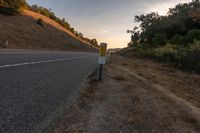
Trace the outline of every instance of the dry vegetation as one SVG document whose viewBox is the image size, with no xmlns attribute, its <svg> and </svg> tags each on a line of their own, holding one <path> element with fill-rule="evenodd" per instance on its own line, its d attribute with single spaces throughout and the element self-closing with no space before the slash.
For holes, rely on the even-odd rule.
<svg viewBox="0 0 200 133">
<path fill-rule="evenodd" d="M 88 43 L 78 38 L 73 34 L 69 31 L 56 22 L 40 14 L 27 10 L 23 10 L 23 12 L 19 14 L 11 16 L 0 14 L 0 40 L 8 40 L 9 42 L 9 48 L 16 48 L 37 49 L 46 49 L 63 50 L 90 51 L 94 50 L 94 49 L 90 47 Z M 38 19 L 42 20 L 43 26 L 42 25 L 37 23 Z"/>
<path fill-rule="evenodd" d="M 57 133 L 66 133 L 89 132 L 107 132 L 144 133 L 198 133 L 200 130 L 200 81 L 200 76 L 184 73 L 179 71 L 153 62 L 148 60 L 143 60 L 136 58 L 129 59 L 121 56 L 114 56 L 105 67 L 105 76 L 103 82 L 92 81 L 87 88 L 82 91 L 79 100 L 67 112 L 62 121 L 58 123 L 52 132 Z"/>
</svg>

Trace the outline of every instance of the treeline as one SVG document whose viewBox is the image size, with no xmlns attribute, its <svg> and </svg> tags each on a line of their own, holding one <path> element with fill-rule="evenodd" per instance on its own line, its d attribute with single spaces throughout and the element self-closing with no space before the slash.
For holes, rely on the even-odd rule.
<svg viewBox="0 0 200 133">
<path fill-rule="evenodd" d="M 8 15 L 15 15 L 13 14 L 19 13 L 21 8 L 27 8 L 28 6 L 28 5 L 25 0 L 0 0 L 0 13 L 2 13 Z"/>
<path fill-rule="evenodd" d="M 146 56 L 151 57 L 160 61 L 169 62 L 173 64 L 176 67 L 183 69 L 195 71 L 200 72 L 200 4 L 199 0 L 193 0 L 192 2 L 181 4 L 176 5 L 175 8 L 170 8 L 168 14 L 165 16 L 161 16 L 157 13 L 153 12 L 149 14 L 144 14 L 139 16 L 135 16 L 135 21 L 141 24 L 139 27 L 136 27 L 132 30 L 128 30 L 127 32 L 132 34 L 131 41 L 128 45 L 130 47 L 135 51 Z"/>
<path fill-rule="evenodd" d="M 98 47 L 98 43 L 96 39 L 91 39 L 84 37 L 85 36 L 81 33 L 77 31 L 72 27 L 70 25 L 64 18 L 60 19 L 62 18 L 57 17 L 51 9 L 49 9 L 36 5 L 31 6 L 25 1 L 27 0 L 0 0 L 0 13 L 3 13 L 9 15 L 13 15 L 20 12 L 20 10 L 24 8 L 41 14 L 50 18 L 57 22 L 65 28 L 70 31 L 76 36 L 81 39 L 84 40 L 89 43 L 95 47 Z M 42 20 L 39 20 L 40 24 L 42 23 Z"/>
</svg>

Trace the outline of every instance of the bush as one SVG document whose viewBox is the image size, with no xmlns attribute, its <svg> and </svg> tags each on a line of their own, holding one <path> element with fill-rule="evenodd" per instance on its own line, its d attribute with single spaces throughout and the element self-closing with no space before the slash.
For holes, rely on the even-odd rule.
<svg viewBox="0 0 200 133">
<path fill-rule="evenodd" d="M 28 5 L 25 0 L 0 0 L 0 13 L 2 13 L 8 15 L 14 15 L 18 13 L 19 13 L 21 8 L 25 8 L 29 6 Z"/>
<path fill-rule="evenodd" d="M 169 42 L 170 44 L 181 45 L 185 45 L 186 44 L 183 39 L 184 39 L 184 37 L 176 34 Z"/>
<path fill-rule="evenodd" d="M 194 40 L 200 40 L 200 30 L 198 29 L 193 29 L 195 30 L 191 30 L 184 36 L 176 35 L 169 41 L 171 44 L 180 45 L 187 45 L 191 43 L 193 43 Z"/>
<path fill-rule="evenodd" d="M 26 0 L 0 0 L 0 6 L 12 8 L 17 9 L 27 7 L 28 5 L 26 2 Z"/>
<path fill-rule="evenodd" d="M 179 51 L 179 57 L 177 58 L 176 65 L 177 63 L 176 67 L 184 70 L 188 70 L 195 71 L 199 73 L 200 73 L 200 45 L 195 42 L 194 43 L 190 45 L 192 46 L 184 49 L 185 50 Z"/>
<path fill-rule="evenodd" d="M 153 45 L 158 46 L 165 46 L 167 41 L 167 38 L 165 34 L 157 34 L 153 37 L 152 41 Z"/>
<path fill-rule="evenodd" d="M 19 12 L 18 9 L 6 7 L 0 7 L 0 13 L 2 13 L 6 15 L 14 15 L 18 13 Z"/>
<path fill-rule="evenodd" d="M 166 62 L 172 62 L 176 60 L 176 56 L 178 55 L 178 50 L 177 52 L 176 46 L 169 44 L 166 45 L 166 46 L 159 48 L 153 50 L 153 53 L 155 57 L 161 61 Z"/>
<path fill-rule="evenodd" d="M 157 60 L 161 62 L 169 63 L 173 65 L 175 67 L 183 70 L 194 71 L 200 73 L 200 40 L 194 40 L 193 43 L 188 44 L 186 45 L 182 45 L 168 44 L 165 46 L 158 48 L 151 48 L 143 46 L 137 47 L 130 47 L 132 48 L 131 51 L 133 51 L 133 55 L 137 57 L 146 57 L 151 58 Z"/>
<path fill-rule="evenodd" d="M 36 21 L 37 23 L 38 24 L 42 26 L 44 26 L 44 23 L 42 19 L 40 18 Z"/>
<path fill-rule="evenodd" d="M 180 69 L 185 70 L 195 71 L 199 73 L 200 73 L 200 41 L 195 40 L 193 43 L 188 44 L 188 46 L 183 46 L 167 44 L 166 46 L 160 48 L 144 50 L 138 50 L 142 55 L 146 54 L 146 57 L 150 57 L 159 61 L 173 64 L 176 67 Z"/>
<path fill-rule="evenodd" d="M 200 30 L 198 29 L 194 29 L 190 31 L 189 31 L 187 35 L 184 37 L 184 41 L 188 43 L 191 43 L 195 40 L 200 40 Z"/>
</svg>

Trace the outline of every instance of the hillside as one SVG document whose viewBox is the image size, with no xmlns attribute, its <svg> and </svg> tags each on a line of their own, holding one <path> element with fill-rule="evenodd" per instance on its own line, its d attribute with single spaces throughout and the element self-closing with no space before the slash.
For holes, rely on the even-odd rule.
<svg viewBox="0 0 200 133">
<path fill-rule="evenodd" d="M 37 13 L 27 10 L 23 10 L 22 13 L 16 15 L 10 16 L 0 14 L 0 41 L 7 40 L 8 40 L 9 44 L 8 48 L 13 48 L 34 49 L 41 49 L 60 50 L 81 51 L 91 51 L 95 48 L 91 48 L 88 43 L 76 37 L 76 36 L 56 22 L 47 17 Z M 43 20 L 43 26 L 39 25 L 37 22 L 38 18 Z"/>
</svg>

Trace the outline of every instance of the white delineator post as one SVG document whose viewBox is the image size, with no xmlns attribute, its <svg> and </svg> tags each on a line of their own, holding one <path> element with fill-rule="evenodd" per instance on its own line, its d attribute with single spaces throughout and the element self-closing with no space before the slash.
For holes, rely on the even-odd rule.
<svg viewBox="0 0 200 133">
<path fill-rule="evenodd" d="M 99 78 L 100 82 L 102 79 L 103 65 L 106 64 L 106 56 L 107 44 L 106 43 L 102 43 L 100 44 L 99 53 Z"/>
<path fill-rule="evenodd" d="M 6 40 L 5 48 L 6 47 L 7 49 L 8 45 L 8 40 Z"/>
</svg>

